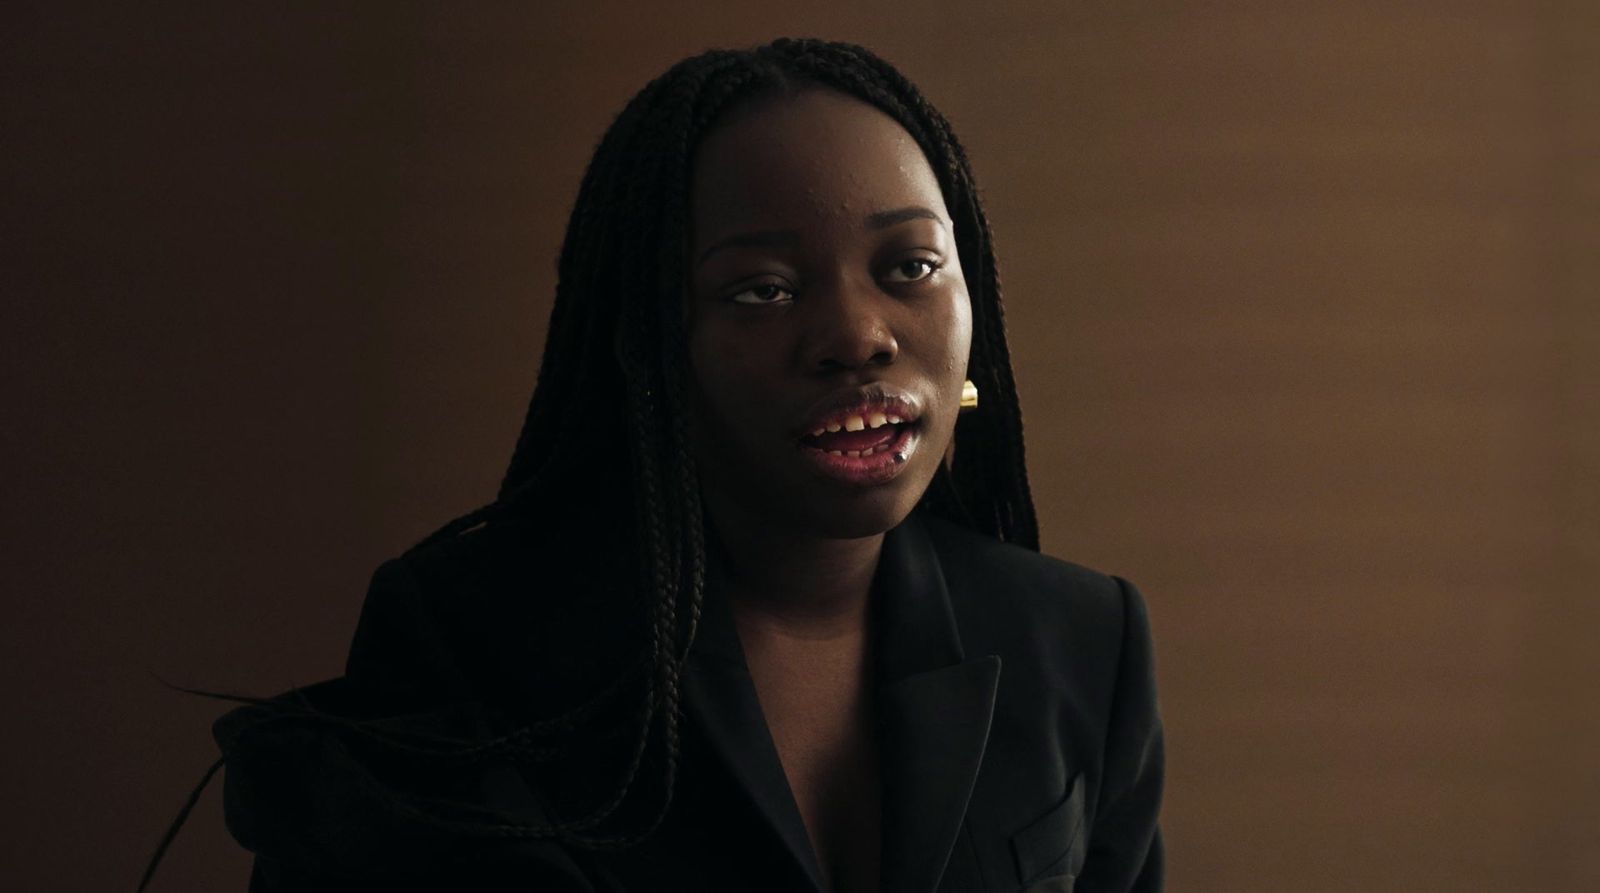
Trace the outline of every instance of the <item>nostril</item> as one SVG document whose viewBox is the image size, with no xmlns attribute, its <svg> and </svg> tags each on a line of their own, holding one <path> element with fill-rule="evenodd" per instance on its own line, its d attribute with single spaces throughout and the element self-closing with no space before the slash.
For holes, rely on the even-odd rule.
<svg viewBox="0 0 1600 893">
<path fill-rule="evenodd" d="M 898 353 L 898 343 L 883 307 L 874 306 L 870 301 L 853 299 L 839 301 L 815 300 L 806 319 L 807 327 L 805 343 L 811 359 L 810 368 L 826 371 L 853 370 L 893 363 Z"/>
<path fill-rule="evenodd" d="M 853 354 L 840 351 L 828 353 L 820 358 L 817 365 L 823 371 L 836 371 L 893 364 L 897 355 L 897 348 L 891 347 L 871 351 L 860 351 Z"/>
</svg>

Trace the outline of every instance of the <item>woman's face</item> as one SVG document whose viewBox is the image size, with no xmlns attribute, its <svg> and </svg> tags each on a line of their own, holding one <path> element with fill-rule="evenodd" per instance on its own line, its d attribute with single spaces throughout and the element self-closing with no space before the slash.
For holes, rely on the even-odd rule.
<svg viewBox="0 0 1600 893">
<path fill-rule="evenodd" d="M 867 104 L 831 90 L 813 89 L 739 110 L 704 138 L 692 172 L 688 322 L 695 448 L 708 509 L 718 526 L 745 525 L 782 535 L 841 538 L 879 534 L 901 522 L 918 502 L 941 462 L 952 438 L 971 340 L 971 308 L 950 217 L 933 171 L 913 138 L 892 118 Z"/>
</svg>

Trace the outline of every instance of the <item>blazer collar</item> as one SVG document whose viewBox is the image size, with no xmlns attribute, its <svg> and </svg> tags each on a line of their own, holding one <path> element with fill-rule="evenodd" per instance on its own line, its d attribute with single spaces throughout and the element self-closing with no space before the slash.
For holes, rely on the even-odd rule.
<svg viewBox="0 0 1600 893">
<path fill-rule="evenodd" d="M 894 893 L 932 893 L 937 887 L 962 822 L 988 738 L 1000 665 L 998 656 L 965 658 L 938 555 L 916 513 L 886 535 L 873 588 L 877 665 L 877 728 L 883 801 L 882 889 Z M 827 889 L 765 722 L 751 721 L 762 712 L 715 566 L 709 570 L 700 630 L 686 669 L 686 707 L 792 858 L 793 864 L 818 891 Z"/>
</svg>

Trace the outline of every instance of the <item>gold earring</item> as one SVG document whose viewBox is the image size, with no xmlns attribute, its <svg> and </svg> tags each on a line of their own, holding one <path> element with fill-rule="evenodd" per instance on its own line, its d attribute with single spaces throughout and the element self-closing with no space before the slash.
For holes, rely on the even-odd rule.
<svg viewBox="0 0 1600 893">
<path fill-rule="evenodd" d="M 968 379 L 963 382 L 959 405 L 961 413 L 978 408 L 979 398 L 977 387 L 973 381 Z"/>
</svg>

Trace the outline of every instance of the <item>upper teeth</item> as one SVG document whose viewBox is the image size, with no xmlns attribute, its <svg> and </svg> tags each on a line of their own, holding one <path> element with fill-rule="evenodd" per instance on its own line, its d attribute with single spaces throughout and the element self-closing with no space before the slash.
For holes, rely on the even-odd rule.
<svg viewBox="0 0 1600 893">
<path fill-rule="evenodd" d="M 824 433 L 835 433 L 842 430 L 852 432 L 860 431 L 869 428 L 877 429 L 887 424 L 902 424 L 904 420 L 897 415 L 876 411 L 864 414 L 857 414 L 833 421 L 811 432 L 811 436 L 819 436 Z"/>
</svg>

